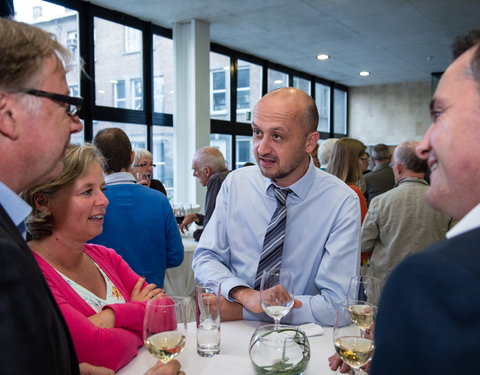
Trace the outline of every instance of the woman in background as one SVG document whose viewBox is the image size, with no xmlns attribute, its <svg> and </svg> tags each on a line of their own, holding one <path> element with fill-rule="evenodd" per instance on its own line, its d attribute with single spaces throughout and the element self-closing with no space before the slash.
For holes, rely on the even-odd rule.
<svg viewBox="0 0 480 375">
<path fill-rule="evenodd" d="M 327 172 L 331 173 L 339 178 L 352 188 L 358 196 L 360 201 L 361 217 L 362 223 L 367 212 L 367 207 L 366 200 L 358 184 L 363 178 L 361 158 L 367 148 L 361 141 L 351 138 L 341 138 L 334 145 L 328 166 Z"/>
<path fill-rule="evenodd" d="M 63 172 L 58 178 L 24 192 L 22 197 L 34 208 L 26 223 L 28 235 L 32 239 L 28 243 L 64 316 L 72 337 L 79 362 L 85 362 L 95 366 L 106 367 L 115 371 L 127 364 L 136 354 L 139 347 L 143 344 L 142 335 L 142 328 L 145 311 L 145 301 L 163 293 L 155 284 L 146 284 L 144 278 L 135 274 L 122 258 L 113 250 L 86 242 L 101 233 L 108 200 L 103 193 L 104 181 L 101 164 L 103 159 L 98 150 L 90 145 L 80 146 L 70 145 L 65 155 Z"/>
<path fill-rule="evenodd" d="M 147 150 L 143 149 L 134 149 L 135 156 L 131 172 L 134 176 L 138 183 L 149 187 L 156 190 L 161 191 L 163 194 L 167 195 L 166 189 L 160 180 L 153 179 L 153 167 L 155 167 L 155 164 L 153 164 L 153 156 L 151 152 Z"/>
</svg>

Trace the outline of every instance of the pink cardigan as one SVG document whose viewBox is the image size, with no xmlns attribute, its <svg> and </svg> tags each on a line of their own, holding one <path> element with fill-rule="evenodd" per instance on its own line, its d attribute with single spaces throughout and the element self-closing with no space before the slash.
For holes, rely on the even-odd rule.
<svg viewBox="0 0 480 375">
<path fill-rule="evenodd" d="M 114 250 L 99 245 L 89 244 L 84 244 L 84 252 L 95 261 L 120 291 L 127 303 L 107 305 L 115 312 L 115 328 L 108 329 L 95 326 L 86 318 L 96 313 L 44 259 L 34 253 L 36 259 L 61 310 L 68 326 L 72 337 L 79 363 L 86 362 L 98 366 L 103 366 L 116 371 L 127 364 L 136 354 L 139 347 L 143 344 L 142 335 L 143 321 L 145 313 L 145 303 L 135 302 L 130 302 L 131 292 L 139 277 Z"/>
</svg>

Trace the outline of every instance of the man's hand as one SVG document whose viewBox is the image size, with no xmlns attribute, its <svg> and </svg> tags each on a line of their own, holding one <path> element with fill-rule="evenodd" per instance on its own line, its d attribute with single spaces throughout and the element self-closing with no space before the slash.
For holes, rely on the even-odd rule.
<svg viewBox="0 0 480 375">
<path fill-rule="evenodd" d="M 80 363 L 79 366 L 81 375 L 114 375 L 115 373 L 113 370 L 103 367 L 96 366 L 86 363 Z"/>
<path fill-rule="evenodd" d="M 328 358 L 329 364 L 329 366 L 332 371 L 336 371 L 338 368 L 340 373 L 348 373 L 350 370 L 350 366 L 343 362 L 337 354 L 334 354 Z"/>
<path fill-rule="evenodd" d="M 260 291 L 245 287 L 242 286 L 233 288 L 230 292 L 231 297 L 241 304 L 248 310 L 253 313 L 262 313 L 263 311 L 260 300 Z M 280 285 L 278 285 L 263 292 L 271 296 L 282 296 L 286 301 L 288 298 L 288 292 Z M 294 302 L 293 308 L 298 308 L 302 306 L 302 303 L 298 300 L 295 299 Z"/>
<path fill-rule="evenodd" d="M 243 318 L 243 306 L 240 304 L 235 302 L 231 302 L 222 296 L 220 296 L 220 315 L 221 321 L 225 321 L 242 320 Z"/>
<path fill-rule="evenodd" d="M 180 364 L 177 360 L 173 360 L 165 364 L 161 364 L 163 363 L 159 362 L 153 367 L 144 374 L 146 375 L 185 375 L 185 373 L 184 372 L 180 370 L 181 365 Z"/>
<path fill-rule="evenodd" d="M 189 229 L 188 227 L 191 223 L 195 221 L 196 223 L 198 220 L 196 212 L 191 214 L 189 214 L 185 215 L 184 219 L 181 224 L 180 222 L 179 228 L 182 234 L 184 234 Z"/>
</svg>

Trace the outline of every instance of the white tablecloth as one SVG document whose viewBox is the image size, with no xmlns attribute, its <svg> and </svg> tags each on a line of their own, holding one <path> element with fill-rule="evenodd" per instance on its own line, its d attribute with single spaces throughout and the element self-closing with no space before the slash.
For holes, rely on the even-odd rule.
<svg viewBox="0 0 480 375">
<path fill-rule="evenodd" d="M 221 322 L 221 353 L 211 358 L 204 358 L 199 356 L 196 351 L 196 332 L 195 323 L 188 323 L 187 340 L 186 345 L 183 351 L 177 358 L 181 363 L 186 375 L 250 375 L 254 374 L 248 355 L 249 342 L 255 328 L 266 323 L 249 321 Z M 306 375 L 331 375 L 335 374 L 329 369 L 327 358 L 334 353 L 332 338 L 332 328 L 324 328 L 324 334 L 320 336 L 309 337 L 311 352 L 311 358 Z M 143 346 L 136 357 L 126 366 L 116 374 L 122 375 L 142 375 L 157 362 Z"/>
<path fill-rule="evenodd" d="M 191 235 L 183 236 L 182 234 L 182 240 L 184 247 L 184 260 L 180 266 L 173 268 L 167 269 L 164 280 L 164 288 L 167 294 L 173 296 L 181 296 L 189 298 L 189 302 L 187 306 L 187 321 L 195 321 L 195 301 L 194 303 L 195 285 L 194 276 L 192 266 L 193 253 L 198 244 Z"/>
</svg>

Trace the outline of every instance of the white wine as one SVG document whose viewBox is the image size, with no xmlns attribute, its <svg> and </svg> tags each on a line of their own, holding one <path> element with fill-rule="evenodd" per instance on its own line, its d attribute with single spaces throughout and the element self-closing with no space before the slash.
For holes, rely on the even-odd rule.
<svg viewBox="0 0 480 375">
<path fill-rule="evenodd" d="M 352 321 L 355 324 L 360 328 L 366 330 L 371 328 L 374 320 L 374 315 L 373 306 L 357 304 L 358 305 L 352 305 L 348 306 L 348 310 Z"/>
<path fill-rule="evenodd" d="M 158 333 L 149 337 L 145 341 L 145 346 L 149 352 L 151 354 L 156 358 L 162 362 L 165 363 L 174 358 L 182 351 L 185 345 L 185 336 L 177 331 L 167 331 L 165 332 Z"/>
<path fill-rule="evenodd" d="M 289 313 L 293 305 L 294 300 L 292 298 L 285 307 L 284 305 L 276 306 L 274 305 L 272 306 L 262 303 L 262 307 L 266 314 L 275 319 L 280 319 Z"/>
<path fill-rule="evenodd" d="M 371 360 L 373 354 L 374 348 L 374 342 L 370 339 L 361 337 L 345 336 L 346 337 L 341 337 L 335 340 L 334 346 L 337 353 L 343 361 L 354 368 L 358 368 L 362 366 Z"/>
</svg>

